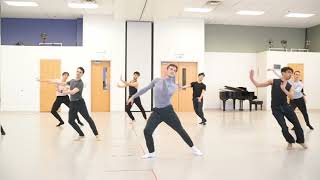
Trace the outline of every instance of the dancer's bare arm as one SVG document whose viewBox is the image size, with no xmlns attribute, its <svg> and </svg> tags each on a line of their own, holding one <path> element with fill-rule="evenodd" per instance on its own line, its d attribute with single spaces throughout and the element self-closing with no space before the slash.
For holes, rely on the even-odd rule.
<svg viewBox="0 0 320 180">
<path fill-rule="evenodd" d="M 257 87 L 266 87 L 273 84 L 273 80 L 269 80 L 264 82 L 257 82 L 254 77 L 254 72 L 252 69 L 250 72 L 250 79 L 253 84 Z"/>
</svg>

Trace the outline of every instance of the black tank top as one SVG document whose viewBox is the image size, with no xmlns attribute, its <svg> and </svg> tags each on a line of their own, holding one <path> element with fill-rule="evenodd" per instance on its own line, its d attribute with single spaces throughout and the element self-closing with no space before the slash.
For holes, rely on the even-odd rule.
<svg viewBox="0 0 320 180">
<path fill-rule="evenodd" d="M 271 93 L 271 98 L 272 96 L 271 103 L 271 107 L 282 105 L 288 104 L 287 100 L 287 96 L 282 90 L 280 86 L 282 81 L 281 79 L 274 79 L 273 81 Z M 286 87 L 286 88 L 289 92 L 291 88 L 291 85 L 288 81 Z"/>
<path fill-rule="evenodd" d="M 137 88 L 130 86 L 129 87 L 129 96 L 133 96 L 136 92 L 137 94 Z"/>
</svg>

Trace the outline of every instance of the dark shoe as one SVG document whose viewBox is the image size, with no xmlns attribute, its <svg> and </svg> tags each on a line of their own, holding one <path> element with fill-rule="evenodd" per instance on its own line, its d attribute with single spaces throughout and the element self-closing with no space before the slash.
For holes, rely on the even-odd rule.
<svg viewBox="0 0 320 180">
<path fill-rule="evenodd" d="M 206 125 L 206 122 L 204 121 L 203 121 L 198 124 L 205 125 Z"/>
<path fill-rule="evenodd" d="M 56 127 L 59 127 L 64 124 L 64 122 L 60 122 L 57 126 L 56 124 Z"/>
<path fill-rule="evenodd" d="M 306 125 L 311 129 L 309 130 L 314 130 L 314 128 L 310 125 Z"/>
<path fill-rule="evenodd" d="M 1 128 L 1 135 L 6 135 L 5 130 L 4 132 L 3 128 Z"/>
</svg>

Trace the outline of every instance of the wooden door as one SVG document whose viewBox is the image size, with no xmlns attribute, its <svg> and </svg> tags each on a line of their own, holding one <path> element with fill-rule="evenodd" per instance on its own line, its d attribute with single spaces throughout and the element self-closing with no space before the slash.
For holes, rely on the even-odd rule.
<svg viewBox="0 0 320 180">
<path fill-rule="evenodd" d="M 92 61 L 91 66 L 91 111 L 94 112 L 110 112 L 110 62 L 108 61 Z"/>
<path fill-rule="evenodd" d="M 179 78 L 179 84 L 186 85 L 187 85 L 197 80 L 197 63 L 179 63 L 179 72 L 178 70 Z M 189 88 L 185 89 L 179 89 L 178 93 L 179 95 L 179 111 L 182 112 L 190 112 L 194 111 L 192 100 L 192 96 L 193 92 L 192 88 Z"/>
<path fill-rule="evenodd" d="M 49 60 L 41 59 L 40 62 L 40 79 L 41 81 L 45 80 L 54 79 L 60 79 L 61 73 L 61 64 L 60 60 Z M 50 112 L 52 107 L 52 105 L 56 98 L 56 86 L 51 84 L 45 83 L 40 83 L 40 112 Z"/>
<path fill-rule="evenodd" d="M 303 83 L 304 79 L 304 64 L 288 64 L 289 68 L 290 66 L 294 71 L 295 72 L 296 71 L 300 71 L 300 79 Z M 292 81 L 294 77 L 292 75 Z"/>
</svg>

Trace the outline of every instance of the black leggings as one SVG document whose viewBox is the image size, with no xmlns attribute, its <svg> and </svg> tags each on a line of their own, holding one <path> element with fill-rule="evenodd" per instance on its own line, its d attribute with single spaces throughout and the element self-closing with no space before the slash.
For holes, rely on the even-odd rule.
<svg viewBox="0 0 320 180">
<path fill-rule="evenodd" d="M 155 130 L 159 124 L 163 121 L 178 133 L 182 138 L 188 145 L 189 147 L 193 147 L 193 143 L 191 139 L 187 133 L 182 126 L 180 121 L 173 108 L 171 104 L 169 106 L 162 108 L 154 108 L 147 122 L 146 126 L 144 130 L 144 134 L 146 142 L 146 143 L 149 153 L 153 153 L 155 151 L 154 148 L 154 143 L 152 135 Z"/>
<path fill-rule="evenodd" d="M 4 130 L 2 125 L 0 125 L 1 129 L 1 134 L 4 135 L 6 134 Z"/>
<path fill-rule="evenodd" d="M 204 116 L 203 109 L 203 100 L 202 98 L 200 103 L 198 100 L 198 98 L 194 98 L 193 101 L 193 105 L 195 113 L 202 119 L 202 122 L 206 122 L 207 121 Z"/>
<path fill-rule="evenodd" d="M 298 106 L 298 108 L 301 112 L 302 113 L 304 118 L 307 125 L 310 126 L 309 117 L 307 111 L 306 104 L 303 96 L 302 98 L 290 100 L 290 105 L 293 109 L 294 111 Z"/>
<path fill-rule="evenodd" d="M 291 107 L 287 104 L 288 105 L 281 105 L 273 107 L 272 106 L 272 111 L 273 115 L 276 119 L 282 130 L 282 133 L 284 137 L 288 143 L 296 143 L 294 142 L 300 143 L 304 143 L 304 134 L 303 130 L 295 113 Z M 286 117 L 294 126 L 294 130 L 297 138 L 296 142 L 295 140 L 291 134 L 290 134 L 284 117 Z"/>
<path fill-rule="evenodd" d="M 97 130 L 94 122 L 90 116 L 89 114 L 84 100 L 82 99 L 83 100 L 73 101 L 70 103 L 69 116 L 69 121 L 68 121 L 71 126 L 78 132 L 79 136 L 84 136 L 84 134 L 80 128 L 75 121 L 78 112 L 82 115 L 85 120 L 89 123 L 90 127 L 92 130 L 94 134 L 94 135 L 98 135 L 98 131 Z"/>
<path fill-rule="evenodd" d="M 140 110 L 145 120 L 146 119 L 147 119 L 145 111 L 141 103 L 140 97 L 136 97 L 138 98 L 135 98 L 133 103 L 128 105 L 127 104 L 125 110 L 131 119 L 131 120 L 135 120 L 135 119 L 131 111 L 131 109 L 134 103 L 135 104 L 136 104 Z M 130 95 L 129 98 L 131 97 Z"/>
<path fill-rule="evenodd" d="M 70 101 L 69 96 L 57 96 L 57 97 L 54 103 L 53 104 L 51 111 L 51 112 L 56 119 L 61 123 L 65 123 L 64 122 L 58 113 L 59 112 L 57 112 L 61 105 L 61 104 L 65 104 L 66 106 L 70 108 Z M 79 124 L 80 123 L 82 122 L 80 121 L 78 116 L 76 116 L 76 118 Z"/>
</svg>

